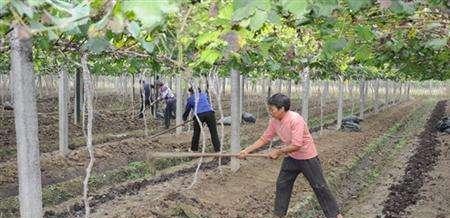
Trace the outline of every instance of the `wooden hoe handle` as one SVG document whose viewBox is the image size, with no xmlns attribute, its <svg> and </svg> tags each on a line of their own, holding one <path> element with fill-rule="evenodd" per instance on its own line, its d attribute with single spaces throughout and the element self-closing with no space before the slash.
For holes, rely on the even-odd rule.
<svg viewBox="0 0 450 218">
<path fill-rule="evenodd" d="M 153 152 L 148 155 L 149 157 L 158 158 L 167 158 L 186 157 L 238 157 L 239 155 L 240 154 L 234 153 L 235 154 L 229 153 L 202 153 L 182 152 Z M 269 158 L 268 154 L 261 154 L 258 153 L 254 154 L 249 154 L 244 157 L 262 157 Z"/>
</svg>

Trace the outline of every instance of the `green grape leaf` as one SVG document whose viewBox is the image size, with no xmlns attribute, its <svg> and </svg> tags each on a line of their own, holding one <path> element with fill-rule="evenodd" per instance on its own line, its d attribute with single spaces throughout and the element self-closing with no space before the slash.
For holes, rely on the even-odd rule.
<svg viewBox="0 0 450 218">
<path fill-rule="evenodd" d="M 206 44 L 217 40 L 221 34 L 220 32 L 216 31 L 212 32 L 210 32 L 204 33 L 197 37 L 197 38 L 196 42 L 197 46 L 202 46 Z"/>
<path fill-rule="evenodd" d="M 262 27 L 266 20 L 268 16 L 267 12 L 259 10 L 256 10 L 255 15 L 250 19 L 250 23 L 249 25 L 251 30 L 254 31 L 258 30 Z"/>
<path fill-rule="evenodd" d="M 362 25 L 355 27 L 356 34 L 357 32 L 358 37 L 365 41 L 371 41 L 376 38 L 375 37 L 375 36 L 371 30 L 370 27 L 366 26 L 360 26 Z"/>
<path fill-rule="evenodd" d="M 43 31 L 47 28 L 44 25 L 33 20 L 31 20 L 30 23 L 30 28 L 32 31 L 36 31 L 39 32 Z"/>
<path fill-rule="evenodd" d="M 292 13 L 297 19 L 301 19 L 310 11 L 308 7 L 309 6 L 307 1 L 299 0 L 282 0 L 281 2 L 282 8 Z"/>
<path fill-rule="evenodd" d="M 245 7 L 243 7 L 239 8 L 233 12 L 232 20 L 235 21 L 240 21 L 247 18 L 251 16 L 255 13 L 256 8 L 251 8 L 247 6 Z"/>
<path fill-rule="evenodd" d="M 338 8 L 338 4 L 337 0 L 317 0 L 317 1 L 315 4 L 315 5 L 318 9 L 317 15 L 320 17 L 321 16 L 327 17 L 331 16 L 332 12 L 336 9 Z"/>
<path fill-rule="evenodd" d="M 272 10 L 271 10 L 268 15 L 268 20 L 270 23 L 277 24 L 281 24 L 281 18 L 276 11 Z"/>
<path fill-rule="evenodd" d="M 370 47 L 366 45 L 359 47 L 356 51 L 355 55 L 355 59 L 362 62 L 368 60 L 370 60 L 373 56 L 373 55 L 372 51 Z"/>
<path fill-rule="evenodd" d="M 413 14 L 415 10 L 415 7 L 413 3 L 408 3 L 404 2 L 401 0 L 391 0 L 390 10 L 397 14 L 400 14 L 404 13 L 409 14 Z"/>
<path fill-rule="evenodd" d="M 140 27 L 138 23 L 134 21 L 133 21 L 129 23 L 128 28 L 129 31 L 132 36 L 133 37 L 137 39 L 137 37 L 138 39 L 141 31 Z"/>
<path fill-rule="evenodd" d="M 137 19 L 141 21 L 142 24 L 147 30 L 151 30 L 163 22 L 163 17 L 166 13 L 175 12 L 177 9 L 177 5 L 173 4 L 170 4 L 168 0 L 159 0 L 157 1 L 123 1 L 121 7 L 124 12 L 133 12 Z"/>
<path fill-rule="evenodd" d="M 30 6 L 21 1 L 12 1 L 11 4 L 17 11 L 20 15 L 25 15 L 30 18 L 33 18 L 34 13 L 34 9 Z"/>
<path fill-rule="evenodd" d="M 371 0 L 346 0 L 346 1 L 349 6 L 351 10 L 356 11 L 360 10 L 362 8 L 367 6 L 371 4 Z"/>
<path fill-rule="evenodd" d="M 233 12 L 233 8 L 231 4 L 229 4 L 224 6 L 219 9 L 218 16 L 217 16 L 219 19 L 230 20 L 232 19 Z"/>
<path fill-rule="evenodd" d="M 438 50 L 446 46 L 447 44 L 448 38 L 435 38 L 437 39 L 432 39 L 426 42 L 425 45 L 426 47 L 431 48 L 435 50 Z"/>
<path fill-rule="evenodd" d="M 209 49 L 202 51 L 200 55 L 199 62 L 199 63 L 203 62 L 207 63 L 211 65 L 221 56 L 220 52 L 217 51 L 212 49 Z"/>
<path fill-rule="evenodd" d="M 49 40 L 52 41 L 58 39 L 58 35 L 53 31 L 49 30 L 47 32 Z"/>
<path fill-rule="evenodd" d="M 89 39 L 83 47 L 96 54 L 99 54 L 106 50 L 110 44 L 106 39 L 98 37 L 94 38 Z"/>
<path fill-rule="evenodd" d="M 324 48 L 327 53 L 332 53 L 343 50 L 347 45 L 347 41 L 345 39 L 341 38 L 337 39 L 330 39 L 325 41 L 325 48 Z"/>
<path fill-rule="evenodd" d="M 149 53 L 150 53 L 150 54 L 154 52 L 155 44 L 154 42 L 148 42 L 144 40 L 139 40 L 139 43 L 140 41 L 142 47 Z"/>
<path fill-rule="evenodd" d="M 10 1 L 11 0 L 0 0 L 0 14 L 3 13 L 5 12 L 3 10 Z"/>
<path fill-rule="evenodd" d="M 89 19 L 89 14 L 91 10 L 90 6 L 86 4 L 80 4 L 75 7 L 71 8 L 62 8 L 64 7 L 60 5 L 57 7 L 61 10 L 67 11 L 71 16 L 65 17 L 61 17 L 50 15 L 49 16 L 52 21 L 56 26 L 60 27 L 62 31 L 68 31 L 78 26 L 86 24 Z"/>
</svg>

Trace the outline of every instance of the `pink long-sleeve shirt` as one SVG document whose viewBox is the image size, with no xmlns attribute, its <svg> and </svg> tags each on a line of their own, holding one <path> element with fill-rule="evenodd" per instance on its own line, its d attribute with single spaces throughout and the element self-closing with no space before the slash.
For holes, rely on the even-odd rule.
<svg viewBox="0 0 450 218">
<path fill-rule="evenodd" d="M 313 139 L 310 133 L 307 125 L 302 116 L 295 112 L 291 111 L 287 111 L 284 117 L 280 120 L 273 118 L 270 119 L 269 124 L 267 128 L 263 134 L 261 138 L 263 140 L 267 143 L 273 139 L 275 135 L 278 135 L 283 143 L 287 145 L 292 145 L 300 147 L 300 149 L 294 152 L 288 153 L 289 156 L 295 159 L 303 160 L 312 158 L 318 156 Z"/>
</svg>

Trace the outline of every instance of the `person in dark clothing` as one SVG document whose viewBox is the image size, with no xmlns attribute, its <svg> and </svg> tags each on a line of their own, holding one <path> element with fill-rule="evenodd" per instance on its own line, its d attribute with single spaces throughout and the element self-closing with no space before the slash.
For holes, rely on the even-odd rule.
<svg viewBox="0 0 450 218">
<path fill-rule="evenodd" d="M 220 152 L 220 141 L 218 136 L 216 120 L 215 113 L 210 104 L 209 99 L 207 94 L 199 91 L 197 94 L 197 106 L 196 103 L 196 95 L 191 87 L 189 90 L 191 96 L 187 100 L 185 111 L 183 115 L 183 121 L 186 121 L 192 108 L 194 114 L 196 114 L 201 123 L 206 123 L 209 129 L 213 146 L 215 152 Z M 194 133 L 192 137 L 191 146 L 191 151 L 198 151 L 199 140 L 200 134 L 200 124 L 194 115 L 193 120 Z"/>
<path fill-rule="evenodd" d="M 164 120 L 166 129 L 168 129 L 170 125 L 170 119 L 175 119 L 176 105 L 176 100 L 175 96 L 170 88 L 160 81 L 155 82 L 155 86 L 158 90 L 159 91 L 159 95 L 158 97 L 152 104 L 156 103 L 158 101 L 164 100 L 166 105 L 165 111 L 164 114 Z"/>
<path fill-rule="evenodd" d="M 152 86 L 144 80 L 140 80 L 139 82 L 141 86 L 140 91 L 141 100 L 139 118 L 142 118 L 146 107 L 150 106 L 152 111 L 154 110 L 154 107 L 151 103 L 153 99 L 151 95 L 151 90 Z"/>
</svg>

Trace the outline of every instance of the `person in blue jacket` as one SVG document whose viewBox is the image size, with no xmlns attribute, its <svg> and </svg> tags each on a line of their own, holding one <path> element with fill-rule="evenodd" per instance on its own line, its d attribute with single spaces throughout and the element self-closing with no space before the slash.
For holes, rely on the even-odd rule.
<svg viewBox="0 0 450 218">
<path fill-rule="evenodd" d="M 199 89 L 198 96 L 198 100 L 196 110 L 195 107 L 195 94 L 192 87 L 189 89 L 190 95 L 187 100 L 185 111 L 183 115 L 183 121 L 186 121 L 192 108 L 193 113 L 197 115 L 201 123 L 206 123 L 209 129 L 213 146 L 215 152 L 220 152 L 220 141 L 218 136 L 216 120 L 215 113 L 210 103 L 208 95 L 204 93 Z M 199 140 L 200 134 L 200 124 L 195 116 L 193 118 L 193 123 L 194 130 L 191 143 L 191 151 L 198 151 Z"/>
</svg>

